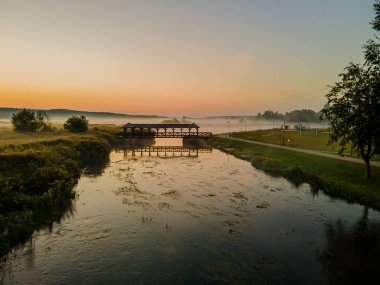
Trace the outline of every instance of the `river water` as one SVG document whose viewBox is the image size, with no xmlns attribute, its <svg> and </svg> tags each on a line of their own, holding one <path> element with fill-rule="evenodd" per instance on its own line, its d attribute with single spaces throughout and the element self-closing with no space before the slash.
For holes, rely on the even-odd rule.
<svg viewBox="0 0 380 285">
<path fill-rule="evenodd" d="M 1 284 L 332 284 L 352 283 L 363 280 L 377 274 L 380 254 L 380 213 L 362 206 L 332 199 L 320 192 L 312 191 L 307 183 L 297 187 L 281 177 L 273 177 L 252 167 L 249 163 L 215 149 L 211 150 L 207 148 L 197 150 L 174 148 L 178 143 L 171 143 L 171 148 L 158 148 L 159 141 L 155 148 L 134 150 L 116 150 L 111 153 L 109 163 L 102 172 L 83 174 L 76 188 L 77 197 L 72 208 L 63 219 L 50 228 L 37 232 L 30 241 L 22 247 L 13 251 L 9 260 L 1 268 Z"/>
</svg>

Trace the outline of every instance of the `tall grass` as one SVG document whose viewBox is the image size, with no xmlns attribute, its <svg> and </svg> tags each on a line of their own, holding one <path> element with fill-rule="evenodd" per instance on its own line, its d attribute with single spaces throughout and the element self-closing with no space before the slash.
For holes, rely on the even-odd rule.
<svg viewBox="0 0 380 285">
<path fill-rule="evenodd" d="M 106 163 L 110 150 L 110 145 L 106 140 L 89 135 L 68 137 L 58 135 L 47 140 L 28 141 L 28 143 L 3 145 L 0 150 L 0 256 L 4 257 L 10 248 L 27 240 L 36 229 L 50 224 L 61 217 L 63 213 L 69 209 L 74 196 L 73 187 L 77 182 L 83 168 L 94 163 Z"/>
</svg>

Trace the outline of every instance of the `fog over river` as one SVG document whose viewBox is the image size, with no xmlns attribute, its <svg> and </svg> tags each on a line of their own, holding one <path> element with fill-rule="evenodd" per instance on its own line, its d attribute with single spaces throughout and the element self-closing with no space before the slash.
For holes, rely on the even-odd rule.
<svg viewBox="0 0 380 285">
<path fill-rule="evenodd" d="M 269 121 L 265 120 L 257 120 L 241 117 L 240 119 L 236 118 L 187 118 L 185 122 L 193 122 L 200 126 L 200 131 L 207 132 L 211 132 L 215 134 L 244 131 L 264 129 L 280 128 L 284 121 L 278 120 Z M 90 124 L 106 124 L 123 125 L 129 122 L 132 123 L 161 123 L 165 120 L 170 120 L 173 118 L 147 118 L 143 117 L 111 118 L 103 118 L 87 116 Z M 319 123 L 299 122 L 284 122 L 292 128 L 296 124 L 300 124 L 300 123 L 309 128 L 321 128 L 326 126 L 323 122 Z M 63 124 L 67 119 L 67 117 L 60 117 L 56 116 L 50 118 L 52 124 Z M 0 118 L 0 127 L 11 127 L 10 119 Z M 177 120 L 181 121 L 181 117 Z"/>
</svg>

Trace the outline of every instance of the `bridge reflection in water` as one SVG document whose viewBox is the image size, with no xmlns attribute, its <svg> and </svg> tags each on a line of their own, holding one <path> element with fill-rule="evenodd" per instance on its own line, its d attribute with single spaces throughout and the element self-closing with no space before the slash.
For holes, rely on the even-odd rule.
<svg viewBox="0 0 380 285">
<path fill-rule="evenodd" d="M 118 150 L 124 152 L 124 156 L 151 156 L 165 158 L 188 157 L 198 157 L 199 153 L 212 153 L 212 147 L 197 147 L 175 146 L 143 146 L 145 147 L 131 148 L 126 147 Z"/>
</svg>

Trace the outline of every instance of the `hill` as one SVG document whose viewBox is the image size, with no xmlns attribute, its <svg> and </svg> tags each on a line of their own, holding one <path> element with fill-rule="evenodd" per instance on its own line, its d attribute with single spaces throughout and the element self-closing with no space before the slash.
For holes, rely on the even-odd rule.
<svg viewBox="0 0 380 285">
<path fill-rule="evenodd" d="M 100 112 L 82 111 L 66 109 L 50 109 L 46 110 L 38 109 L 30 109 L 36 111 L 42 111 L 47 113 L 50 118 L 59 117 L 63 117 L 78 116 L 83 115 L 87 117 L 100 118 L 125 118 L 129 117 L 148 118 L 164 118 L 164 116 L 152 115 L 134 115 L 118 113 L 106 112 Z M 0 107 L 0 120 L 10 120 L 13 114 L 19 112 L 23 108 L 4 108 Z"/>
</svg>

